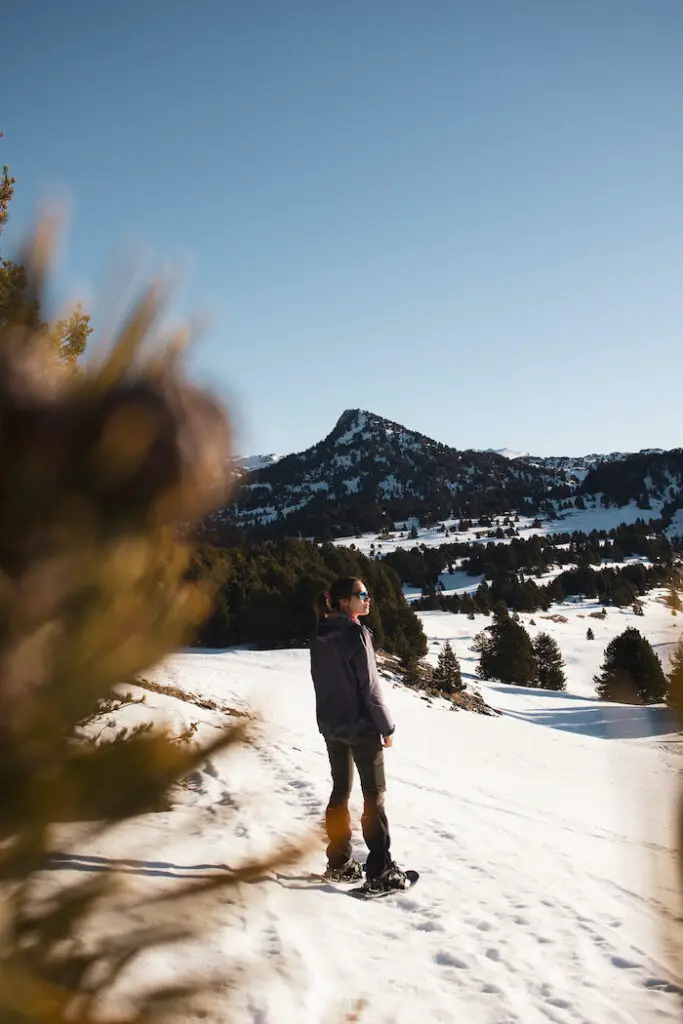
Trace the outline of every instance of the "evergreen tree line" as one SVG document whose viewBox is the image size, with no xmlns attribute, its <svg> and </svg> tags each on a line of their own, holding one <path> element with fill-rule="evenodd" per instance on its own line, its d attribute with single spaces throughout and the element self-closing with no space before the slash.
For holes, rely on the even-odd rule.
<svg viewBox="0 0 683 1024">
<path fill-rule="evenodd" d="M 292 464 L 284 467 L 285 459 L 259 472 L 257 480 L 240 492 L 238 505 L 240 517 L 255 541 L 288 537 L 312 538 L 319 542 L 346 537 L 366 532 L 378 532 L 385 526 L 411 518 L 439 520 L 504 516 L 514 507 L 520 515 L 535 516 L 545 509 L 547 500 L 547 483 L 530 478 L 522 481 L 512 480 L 490 486 L 472 484 L 472 489 L 455 493 L 435 481 L 431 485 L 428 470 L 416 472 L 415 481 L 405 483 L 415 487 L 415 493 L 401 498 L 377 500 L 379 482 L 386 476 L 387 467 L 383 465 L 381 473 L 365 477 L 360 493 L 346 494 L 334 490 L 338 500 L 330 502 L 329 491 L 321 491 L 311 496 L 303 508 L 285 513 L 284 508 L 275 508 L 275 518 L 269 523 L 260 523 L 261 509 L 272 504 L 272 490 L 262 485 L 267 483 L 276 488 L 282 487 L 283 474 L 292 477 L 291 483 L 298 483 L 307 469 L 300 456 L 291 456 Z M 564 484 L 552 489 L 557 500 L 571 496 L 572 489 Z M 226 521 L 235 522 L 234 516 L 229 514 Z M 401 475 L 397 468 L 393 475 Z"/>
<path fill-rule="evenodd" d="M 586 475 L 581 488 L 583 493 L 601 493 L 606 502 L 621 506 L 632 500 L 639 501 L 643 507 L 649 507 L 649 496 L 661 499 L 672 498 L 672 491 L 679 490 L 683 479 L 683 449 L 679 448 L 664 452 L 636 453 L 620 460 L 598 462 Z"/>
<path fill-rule="evenodd" d="M 375 464 L 374 457 L 352 450 L 349 457 L 355 457 L 354 470 L 362 474 L 358 491 L 347 493 L 345 483 L 349 470 L 343 467 L 325 469 L 324 477 L 330 488 L 310 495 L 304 486 L 305 506 L 288 512 L 293 498 L 287 488 L 296 487 L 308 473 L 319 480 L 321 460 L 331 457 L 323 442 L 308 452 L 290 456 L 248 478 L 240 491 L 234 510 L 257 540 L 281 538 L 287 536 L 310 537 L 318 541 L 352 536 L 360 532 L 378 531 L 388 522 L 416 518 L 421 521 L 436 517 L 441 520 L 466 517 L 504 516 L 512 507 L 525 516 L 544 514 L 554 520 L 562 510 L 586 507 L 586 499 L 599 495 L 602 506 L 624 506 L 635 500 L 641 509 L 651 509 L 651 497 L 663 502 L 661 521 L 656 528 L 661 532 L 683 500 L 683 450 L 632 456 L 620 461 L 601 463 L 589 472 L 577 493 L 576 486 L 559 480 L 548 487 L 547 478 L 530 471 L 515 479 L 506 478 L 497 468 L 494 456 L 478 453 L 483 460 L 465 486 L 454 494 L 444 481 L 443 474 L 460 472 L 459 458 L 447 457 L 445 463 L 406 467 L 399 460 L 390 470 L 405 492 L 403 497 L 378 498 L 379 486 L 389 470 L 385 463 Z M 276 518 L 266 523 L 260 522 L 263 508 L 273 504 Z M 477 453 L 461 453 L 471 463 Z"/>
<path fill-rule="evenodd" d="M 378 502 L 375 497 L 376 491 L 367 494 L 364 499 L 348 495 L 333 504 L 323 492 L 311 498 L 304 508 L 285 514 L 281 511 L 272 522 L 263 524 L 258 521 L 259 514 L 255 512 L 251 522 L 247 509 L 245 521 L 252 539 L 256 541 L 289 537 L 312 538 L 319 542 L 342 538 L 350 538 L 366 532 L 378 532 L 389 524 L 412 518 L 421 519 L 426 510 L 434 511 L 439 519 L 504 515 L 511 507 L 518 508 L 522 515 L 536 515 L 539 510 L 538 505 L 523 498 L 517 489 L 501 488 L 493 491 L 475 492 L 466 496 L 456 506 L 450 493 L 437 500 L 417 496 Z"/>
<path fill-rule="evenodd" d="M 452 542 L 430 547 L 399 548 L 382 556 L 384 560 L 394 568 L 405 583 L 422 588 L 435 589 L 439 574 L 453 570 L 457 562 L 460 569 L 472 576 L 483 575 L 491 579 L 500 571 L 523 569 L 528 572 L 543 573 L 552 565 L 600 565 L 606 558 L 620 563 L 624 558 L 638 556 L 667 565 L 672 565 L 676 549 L 665 535 L 656 533 L 655 526 L 640 519 L 633 524 L 617 527 L 609 531 L 571 532 L 525 538 L 512 538 L 509 543 Z"/>
<path fill-rule="evenodd" d="M 318 594 L 326 589 L 336 577 L 350 575 L 363 580 L 371 593 L 371 610 L 365 622 L 372 631 L 375 645 L 400 656 L 412 654 L 421 658 L 427 651 L 427 641 L 419 618 L 404 599 L 400 579 L 390 567 L 347 548 L 329 544 L 317 545 L 303 540 L 290 539 L 227 549 L 204 544 L 196 556 L 191 571 L 193 578 L 206 580 L 215 589 L 213 612 L 200 631 L 196 645 L 204 647 L 220 647 L 244 643 L 267 649 L 306 645 L 315 624 L 314 603 Z"/>
<path fill-rule="evenodd" d="M 641 563 L 633 563 L 622 567 L 596 570 L 589 567 L 567 570 L 544 586 L 518 572 L 507 572 L 496 575 L 490 584 L 484 579 L 474 594 L 448 595 L 433 593 L 412 602 L 417 610 L 441 610 L 470 615 L 481 614 L 488 615 L 499 601 L 513 611 L 526 612 L 547 611 L 554 604 L 560 604 L 569 597 L 579 596 L 598 600 L 604 605 L 623 607 L 636 604 L 640 597 L 655 587 L 662 586 L 667 582 L 671 570 L 665 565 L 646 566 Z"/>
</svg>

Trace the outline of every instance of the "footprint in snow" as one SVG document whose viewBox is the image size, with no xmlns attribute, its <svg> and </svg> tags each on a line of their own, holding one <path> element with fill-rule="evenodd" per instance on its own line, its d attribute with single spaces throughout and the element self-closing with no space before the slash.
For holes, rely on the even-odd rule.
<svg viewBox="0 0 683 1024">
<path fill-rule="evenodd" d="M 554 1007 L 558 1009 L 571 1010 L 573 1005 L 570 1001 L 565 999 L 561 997 L 550 997 L 545 1000 L 547 1004 Z"/>
<path fill-rule="evenodd" d="M 638 969 L 641 965 L 622 957 L 616 955 L 611 957 L 610 956 L 610 961 L 614 967 L 621 969 Z"/>
<path fill-rule="evenodd" d="M 646 988 L 673 994 L 683 995 L 683 988 L 680 986 L 661 978 L 650 978 L 643 981 L 643 986 Z"/>
<path fill-rule="evenodd" d="M 445 950 L 441 950 L 436 953 L 434 960 L 436 964 L 440 966 L 453 967 L 461 969 L 466 969 L 470 966 L 465 961 L 449 952 Z"/>
<path fill-rule="evenodd" d="M 404 898 L 399 898 L 397 901 L 398 906 L 402 909 L 406 911 L 414 911 L 420 909 L 420 905 L 412 899 Z"/>
<path fill-rule="evenodd" d="M 415 930 L 426 932 L 441 932 L 445 931 L 444 927 L 438 923 L 431 920 L 425 920 L 415 926 Z"/>
</svg>

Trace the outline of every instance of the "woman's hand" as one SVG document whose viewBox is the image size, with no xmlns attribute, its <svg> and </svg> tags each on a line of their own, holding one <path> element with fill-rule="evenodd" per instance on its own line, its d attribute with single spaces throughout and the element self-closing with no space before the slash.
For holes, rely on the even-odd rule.
<svg viewBox="0 0 683 1024">
<path fill-rule="evenodd" d="M 393 735 L 390 735 L 382 737 L 382 745 L 385 747 L 391 747 L 393 744 Z"/>
</svg>

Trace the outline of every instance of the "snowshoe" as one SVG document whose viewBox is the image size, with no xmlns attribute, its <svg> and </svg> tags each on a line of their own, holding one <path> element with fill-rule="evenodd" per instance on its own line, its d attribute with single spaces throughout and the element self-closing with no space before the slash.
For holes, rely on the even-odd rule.
<svg viewBox="0 0 683 1024">
<path fill-rule="evenodd" d="M 356 860 L 352 858 L 340 867 L 334 868 L 328 866 L 322 877 L 327 881 L 340 882 L 354 882 L 362 879 L 363 875 L 362 865 Z"/>
<path fill-rule="evenodd" d="M 401 892 L 415 885 L 419 878 L 419 872 L 412 870 L 403 871 L 395 864 L 391 864 L 380 876 L 366 881 L 363 885 L 350 890 L 349 895 L 362 899 L 377 899 Z"/>
</svg>

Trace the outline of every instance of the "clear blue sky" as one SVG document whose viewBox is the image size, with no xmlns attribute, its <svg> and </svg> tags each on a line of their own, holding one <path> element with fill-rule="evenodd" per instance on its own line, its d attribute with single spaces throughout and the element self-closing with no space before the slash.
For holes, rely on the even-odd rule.
<svg viewBox="0 0 683 1024">
<path fill-rule="evenodd" d="M 3 250 L 15 241 L 49 188 L 67 189 L 73 213 L 59 280 L 63 289 L 101 287 L 109 262 L 132 242 L 145 246 L 146 271 L 179 257 L 185 273 L 180 310 L 212 314 L 191 358 L 194 371 L 235 405 L 241 451 L 292 451 L 318 441 L 347 407 L 365 407 L 458 447 L 513 447 L 544 455 L 683 445 L 683 2 L 677 0 L 178 0 L 26 0 L 2 7 L 0 61 L 3 74 L 0 156 L 19 180 Z"/>
</svg>

